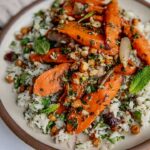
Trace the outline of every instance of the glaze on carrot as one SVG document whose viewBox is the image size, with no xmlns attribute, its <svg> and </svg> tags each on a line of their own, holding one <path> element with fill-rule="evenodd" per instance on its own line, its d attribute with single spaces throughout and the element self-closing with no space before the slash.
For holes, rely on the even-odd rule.
<svg viewBox="0 0 150 150">
<path fill-rule="evenodd" d="M 55 67 L 54 68 L 47 71 L 42 74 L 36 79 L 33 90 L 33 93 L 40 96 L 47 96 L 55 93 L 62 89 L 61 85 L 60 84 L 60 78 L 64 73 L 68 71 L 70 64 L 68 63 L 65 63 L 61 64 Z"/>
<path fill-rule="evenodd" d="M 87 9 L 86 7 L 86 12 L 92 12 L 93 11 L 98 13 L 101 14 L 103 13 L 104 9 L 103 7 L 94 5 L 88 5 Z"/>
<path fill-rule="evenodd" d="M 44 55 L 35 54 L 31 54 L 29 57 L 30 61 L 34 62 L 49 63 L 65 63 L 74 62 L 74 61 L 68 58 L 67 57 L 67 56 L 61 53 L 61 49 L 59 48 L 52 48 L 54 49 L 50 49 L 48 53 Z M 54 55 L 57 57 L 52 56 Z"/>
<path fill-rule="evenodd" d="M 98 90 L 98 91 L 88 95 L 84 97 L 82 101 L 83 103 L 83 105 L 82 106 L 85 111 L 89 113 L 90 114 L 86 116 L 81 113 L 77 113 L 79 112 L 73 110 L 73 111 L 69 113 L 68 120 L 71 120 L 68 122 L 71 122 L 72 120 L 73 123 L 76 122 L 77 126 L 72 125 L 71 123 L 67 123 L 67 131 L 71 133 L 74 132 L 77 134 L 81 133 L 82 132 L 87 128 L 90 126 L 90 125 L 103 110 L 110 104 L 111 100 L 115 97 L 119 90 L 122 82 L 122 75 L 117 74 L 113 74 L 108 81 L 104 84 L 104 88 Z"/>
<path fill-rule="evenodd" d="M 86 28 L 81 26 L 81 24 L 79 24 L 76 22 L 68 22 L 68 23 L 63 25 L 62 27 L 58 28 L 58 31 L 62 33 L 66 34 L 72 38 L 76 41 L 83 45 L 88 46 L 99 49 L 100 47 L 100 45 L 104 45 L 104 39 L 102 35 L 95 33 L 90 30 L 86 29 Z"/>
<path fill-rule="evenodd" d="M 135 26 L 130 26 L 130 25 L 126 23 L 125 25 L 124 23 L 124 33 L 129 37 L 132 42 L 132 45 L 133 47 L 137 52 L 138 57 L 142 60 L 148 65 L 150 65 L 150 44 L 149 42 L 142 34 Z"/>
<path fill-rule="evenodd" d="M 105 30 L 106 38 L 106 42 L 109 46 L 111 48 L 115 47 L 118 39 L 119 39 L 119 35 L 121 31 L 121 19 L 119 13 L 119 11 L 118 0 L 112 0 L 110 4 L 109 3 L 105 13 L 105 24 L 106 22 Z"/>
</svg>

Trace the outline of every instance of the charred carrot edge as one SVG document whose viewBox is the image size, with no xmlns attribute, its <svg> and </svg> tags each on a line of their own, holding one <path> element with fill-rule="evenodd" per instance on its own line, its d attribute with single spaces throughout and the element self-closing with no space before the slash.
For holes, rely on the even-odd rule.
<svg viewBox="0 0 150 150">
<path fill-rule="evenodd" d="M 101 44 L 102 46 L 104 43 L 104 41 L 103 36 L 100 35 L 96 33 L 92 33 L 92 31 L 85 28 L 81 26 L 81 24 L 76 23 L 78 22 L 68 22 L 68 23 L 63 25 L 62 27 L 58 28 L 58 31 L 62 33 L 66 34 L 72 38 L 76 41 L 83 45 L 88 46 L 99 49 Z"/>
<path fill-rule="evenodd" d="M 131 75 L 135 73 L 137 69 L 137 68 L 130 59 L 126 68 L 123 68 L 125 67 L 121 64 L 120 64 L 114 68 L 114 72 L 115 72 L 122 75 Z"/>
<path fill-rule="evenodd" d="M 105 30 L 106 38 L 106 42 L 110 47 L 111 48 L 112 48 L 116 46 L 116 42 L 119 38 L 119 35 L 121 31 L 121 19 L 119 15 L 119 11 L 118 0 L 111 0 L 113 1 L 109 4 L 108 5 L 108 6 L 105 13 L 105 19 L 106 25 Z"/>
<path fill-rule="evenodd" d="M 69 62 L 67 63 L 74 62 L 72 59 L 69 59 L 66 57 L 67 56 L 61 53 L 61 49 L 59 48 L 52 48 L 54 49 L 50 49 L 48 53 L 44 55 L 35 54 L 31 54 L 29 57 L 30 61 L 34 62 L 49 63 L 54 63 L 52 62 L 57 63 L 65 63 Z M 56 58 L 53 58 L 53 54 L 57 55 L 56 56 Z"/>
<path fill-rule="evenodd" d="M 120 88 L 122 81 L 122 75 L 120 75 L 115 73 L 110 77 L 109 81 L 108 81 L 104 84 L 104 88 L 102 89 L 100 89 L 96 92 L 86 96 L 83 99 L 84 103 L 86 103 L 87 104 L 83 104 L 83 109 L 87 111 L 90 114 L 87 116 L 82 115 L 84 114 L 80 114 L 77 112 L 73 112 L 69 114 L 68 119 L 71 120 L 75 121 L 77 122 L 77 126 L 75 130 L 74 128 L 71 124 L 67 123 L 67 131 L 71 133 L 72 132 L 74 131 L 77 135 L 78 134 L 82 132 L 87 128 L 90 126 L 90 125 L 101 112 L 109 105 L 111 101 L 116 95 Z"/>
<path fill-rule="evenodd" d="M 125 25 L 124 23 L 124 33 L 129 37 L 132 42 L 132 45 L 134 49 L 136 49 L 138 57 L 142 60 L 148 65 L 150 65 L 150 44 L 149 42 L 142 34 L 135 26 L 131 26 L 131 25 L 126 23 Z"/>
<path fill-rule="evenodd" d="M 47 71 L 42 74 L 36 79 L 33 90 L 33 93 L 40 96 L 47 96 L 51 94 L 53 94 L 57 92 L 61 89 L 62 89 L 61 85 L 60 84 L 60 78 L 64 73 L 64 72 L 68 71 L 70 64 L 68 63 L 65 63 L 61 64 L 55 67 L 54 68 Z"/>
</svg>

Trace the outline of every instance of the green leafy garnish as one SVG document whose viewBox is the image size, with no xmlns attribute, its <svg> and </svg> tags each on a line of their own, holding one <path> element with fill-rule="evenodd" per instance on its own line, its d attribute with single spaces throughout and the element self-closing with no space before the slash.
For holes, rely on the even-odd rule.
<svg viewBox="0 0 150 150">
<path fill-rule="evenodd" d="M 47 133 L 49 130 L 50 129 L 54 126 L 54 122 L 50 121 L 49 120 L 48 126 L 47 124 L 46 129 Z"/>
<path fill-rule="evenodd" d="M 77 22 L 79 23 L 87 19 L 95 14 L 95 12 L 90 12 L 87 14 L 82 18 Z"/>
<path fill-rule="evenodd" d="M 135 94 L 136 94 L 140 91 L 147 85 L 150 80 L 150 66 L 146 66 L 143 70 L 139 71 L 134 77 L 132 81 L 129 89 L 130 93 Z"/>
<path fill-rule="evenodd" d="M 119 136 L 121 137 L 117 136 L 119 137 L 109 138 L 107 139 L 113 144 L 114 144 L 119 141 L 125 138 L 124 136 Z"/>
<path fill-rule="evenodd" d="M 27 45 L 30 41 L 31 40 L 27 37 L 21 40 L 21 45 L 23 46 Z"/>
<path fill-rule="evenodd" d="M 22 74 L 17 78 L 16 79 L 14 85 L 15 88 L 17 89 L 20 85 L 24 85 L 26 80 L 27 80 L 27 79 L 29 75 L 28 73 L 24 73 Z"/>
<path fill-rule="evenodd" d="M 34 49 L 37 54 L 41 54 L 42 55 L 48 53 L 48 52 L 50 48 L 50 42 L 45 39 L 45 38 L 40 37 L 36 39 L 35 38 L 34 45 Z"/>
<path fill-rule="evenodd" d="M 40 113 L 44 113 L 49 114 L 56 111 L 58 109 L 59 105 L 60 104 L 51 104 L 48 108 L 41 110 Z"/>
<path fill-rule="evenodd" d="M 88 85 L 90 86 L 87 86 L 85 91 L 88 95 L 89 94 L 96 91 L 96 89 L 93 85 Z"/>
<path fill-rule="evenodd" d="M 43 98 L 41 102 L 45 109 L 46 108 L 50 105 L 51 100 L 48 96 L 48 98 Z"/>
<path fill-rule="evenodd" d="M 135 111 L 133 114 L 134 119 L 139 122 L 141 122 L 141 119 L 142 115 L 140 111 Z"/>
</svg>

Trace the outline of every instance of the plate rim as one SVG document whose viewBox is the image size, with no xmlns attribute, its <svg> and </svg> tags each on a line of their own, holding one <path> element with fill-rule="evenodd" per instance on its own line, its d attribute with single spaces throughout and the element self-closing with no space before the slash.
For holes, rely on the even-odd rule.
<svg viewBox="0 0 150 150">
<path fill-rule="evenodd" d="M 3 104 L 0 98 L 0 117 L 11 131 L 17 136 L 24 142 L 29 145 L 33 148 L 41 150 L 58 150 L 54 148 L 48 145 L 47 145 L 36 139 L 23 130 L 13 119 L 8 113 Z M 12 17 L 11 18 L 2 30 L 0 34 L 0 46 L 5 36 L 13 24 L 24 14 L 33 7 L 43 2 L 43 0 L 37 0 L 35 1 L 29 5 L 25 7 L 14 16 Z M 143 5 L 148 6 L 146 7 L 150 8 L 150 4 L 148 3 L 141 3 L 141 0 L 134 0 L 142 4 Z M 147 139 L 146 141 L 131 148 L 137 148 L 141 145 L 148 141 Z"/>
</svg>

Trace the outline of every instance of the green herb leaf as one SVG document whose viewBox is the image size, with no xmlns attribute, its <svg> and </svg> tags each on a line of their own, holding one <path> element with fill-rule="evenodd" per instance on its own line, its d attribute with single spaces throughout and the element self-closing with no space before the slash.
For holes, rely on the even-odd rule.
<svg viewBox="0 0 150 150">
<path fill-rule="evenodd" d="M 135 94 L 136 94 L 140 91 L 147 85 L 150 80 L 150 66 L 146 66 L 143 70 L 139 71 L 134 77 L 132 81 L 129 89 L 130 93 Z"/>
<path fill-rule="evenodd" d="M 49 41 L 48 41 L 44 38 L 38 37 L 40 38 L 35 39 L 34 44 L 34 49 L 37 54 L 41 54 L 42 55 L 48 53 L 49 49 L 50 49 L 50 45 Z"/>
<path fill-rule="evenodd" d="M 141 122 L 141 119 L 142 115 L 140 111 L 135 111 L 133 114 L 134 119 L 139 122 Z"/>
<path fill-rule="evenodd" d="M 27 37 L 21 40 L 21 45 L 23 46 L 27 45 L 30 41 L 31 40 Z"/>
<path fill-rule="evenodd" d="M 49 114 L 56 111 L 58 109 L 59 105 L 60 104 L 51 104 L 48 108 L 41 110 L 40 113 L 44 113 Z"/>
<path fill-rule="evenodd" d="M 87 86 L 85 91 L 86 91 L 87 94 L 89 94 L 96 91 L 96 88 L 92 85 L 88 85 L 90 86 Z"/>
<path fill-rule="evenodd" d="M 95 14 L 95 12 L 90 12 L 87 14 L 82 18 L 77 22 L 79 23 L 87 19 Z"/>
<path fill-rule="evenodd" d="M 49 130 L 50 129 L 54 126 L 54 122 L 50 121 L 49 120 L 48 126 L 47 124 L 46 129 L 47 133 Z"/>
<path fill-rule="evenodd" d="M 41 102 L 42 102 L 42 106 L 43 104 L 45 109 L 46 108 L 50 105 L 51 99 L 49 98 L 43 98 Z"/>
<path fill-rule="evenodd" d="M 14 85 L 15 88 L 17 89 L 20 85 L 24 85 L 26 80 L 27 80 L 27 79 L 29 75 L 28 73 L 24 73 L 22 74 L 17 78 L 16 79 Z"/>
</svg>

